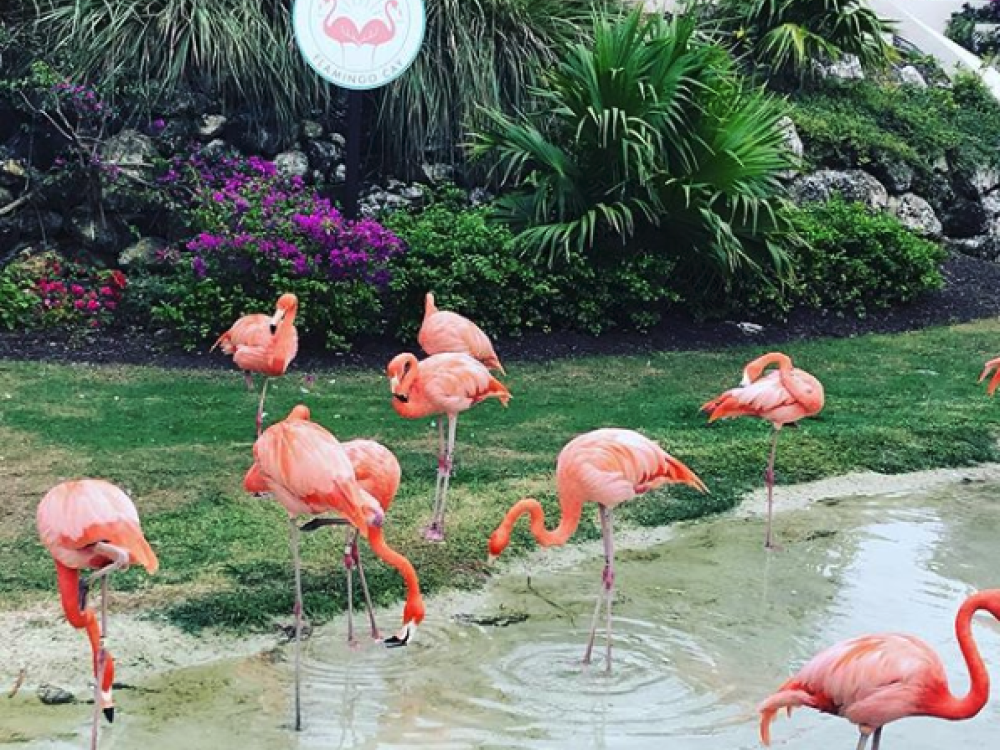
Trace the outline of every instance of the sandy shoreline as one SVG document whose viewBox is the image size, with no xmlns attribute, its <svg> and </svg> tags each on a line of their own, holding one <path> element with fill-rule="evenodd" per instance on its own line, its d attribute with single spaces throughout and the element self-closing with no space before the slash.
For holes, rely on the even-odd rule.
<svg viewBox="0 0 1000 750">
<path fill-rule="evenodd" d="M 194 636 L 169 624 L 129 614 L 111 616 L 109 646 L 117 661 L 119 681 L 132 685 L 178 669 L 256 655 L 280 645 L 285 641 L 277 634 L 233 635 L 207 632 Z M 33 692 L 40 684 L 53 683 L 85 699 L 89 689 L 89 650 L 84 636 L 67 625 L 55 601 L 25 610 L 0 613 L 0 630 L 7 636 L 0 640 L 0 694 L 5 694 L 14 685 L 22 668 L 27 672 L 21 692 Z M 778 487 L 775 497 L 777 513 L 803 509 L 815 502 L 839 498 L 925 491 L 963 482 L 1000 482 L 1000 463 L 972 467 L 929 470 L 897 475 L 860 472 L 798 485 Z M 552 550 L 540 549 L 520 559 L 498 564 L 496 573 L 523 574 L 541 569 L 554 570 L 571 566 L 600 554 L 599 540 Z M 474 609 L 488 594 L 492 582 L 478 592 L 445 592 L 429 598 L 426 605 L 439 618 Z M 669 541 L 676 532 L 677 525 L 657 528 L 621 528 L 615 540 L 620 549 L 641 549 Z M 757 517 L 765 510 L 766 492 L 761 488 L 749 494 L 739 506 L 728 515 L 733 518 Z M 380 622 L 388 632 L 399 618 L 399 605 L 378 611 Z M 343 618 L 337 617 L 323 628 L 345 628 Z"/>
</svg>

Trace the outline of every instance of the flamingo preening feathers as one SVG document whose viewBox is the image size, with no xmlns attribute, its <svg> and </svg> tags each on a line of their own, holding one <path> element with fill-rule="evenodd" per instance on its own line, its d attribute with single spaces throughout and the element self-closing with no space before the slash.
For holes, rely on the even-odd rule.
<svg viewBox="0 0 1000 750">
<path fill-rule="evenodd" d="M 295 407 L 285 420 L 269 427 L 256 441 L 253 450 L 255 460 L 244 479 L 244 488 L 251 493 L 271 492 L 289 513 L 290 540 L 295 573 L 295 728 L 301 730 L 301 657 L 302 595 L 297 516 L 333 512 L 347 520 L 369 543 L 375 554 L 402 574 L 407 590 L 402 629 L 385 643 L 390 646 L 403 646 L 411 641 L 424 617 L 425 610 L 416 573 L 409 561 L 386 544 L 382 529 L 384 512 L 380 504 L 360 483 L 347 452 L 332 434 L 311 420 L 308 407 L 300 405 Z"/>
<path fill-rule="evenodd" d="M 506 374 L 488 336 L 472 321 L 454 312 L 440 310 L 436 307 L 434 295 L 427 292 L 425 299 L 425 307 L 424 318 L 418 334 L 418 341 L 422 349 L 429 355 L 445 353 L 462 353 L 467 354 L 481 362 L 486 368 Z"/>
<path fill-rule="evenodd" d="M 684 484 L 706 493 L 707 488 L 694 472 L 651 440 L 632 430 L 607 428 L 586 433 L 575 438 L 562 449 L 557 460 L 556 480 L 561 512 L 558 526 L 550 531 L 546 528 L 543 508 L 537 500 L 530 498 L 522 499 L 510 509 L 489 539 L 489 553 L 491 561 L 508 546 L 512 529 L 522 515 L 530 515 L 532 533 L 541 546 L 564 545 L 578 527 L 584 502 L 597 503 L 605 554 L 605 566 L 583 663 L 590 664 L 602 603 L 606 604 L 607 670 L 611 668 L 612 628 L 611 613 L 615 582 L 614 563 L 613 512 L 618 505 L 666 484 Z"/>
<path fill-rule="evenodd" d="M 135 564 L 141 565 L 152 575 L 159 568 L 156 555 L 145 540 L 135 506 L 124 492 L 109 482 L 92 478 L 60 483 L 44 496 L 37 509 L 37 525 L 41 540 L 55 561 L 62 606 L 67 620 L 73 627 L 86 631 L 92 650 L 95 685 L 95 711 L 90 748 L 96 749 L 100 711 L 111 722 L 115 718 L 112 691 L 115 671 L 113 658 L 104 645 L 108 634 L 107 615 L 108 584 L 111 574 Z M 100 623 L 94 611 L 87 607 L 88 587 L 99 579 L 103 585 Z M 97 571 L 81 581 L 80 571 L 88 568 Z"/>
<path fill-rule="evenodd" d="M 896 720 L 909 717 L 926 716 L 950 720 L 963 720 L 977 716 L 989 698 L 989 676 L 971 631 L 972 619 L 976 612 L 985 611 L 1000 620 L 1000 590 L 985 590 L 972 595 L 960 606 L 955 625 L 957 638 L 970 675 L 970 690 L 964 697 L 951 694 L 943 662 L 929 645 L 914 636 L 898 634 L 867 635 L 842 642 L 819 653 L 759 707 L 761 741 L 770 745 L 770 726 L 780 709 L 785 709 L 790 715 L 793 708 L 805 707 L 844 717 L 857 726 L 861 732 L 857 750 L 864 750 L 870 737 L 874 735 L 873 750 L 879 750 L 883 727 Z"/>
<path fill-rule="evenodd" d="M 453 463 L 458 415 L 488 398 L 497 397 L 505 407 L 510 399 L 510 394 L 501 382 L 492 376 L 484 365 L 468 354 L 452 353 L 436 354 L 420 361 L 411 353 L 398 354 L 389 364 L 387 369 L 395 412 L 404 418 L 415 419 L 445 415 L 449 424 L 446 444 L 443 419 L 438 420 L 439 442 L 437 482 L 432 519 L 424 534 L 429 541 L 443 541 L 445 505 Z"/>
<path fill-rule="evenodd" d="M 779 431 L 786 425 L 793 424 L 804 418 L 814 416 L 822 410 L 825 400 L 824 387 L 814 376 L 793 366 L 791 358 L 784 354 L 775 352 L 763 355 L 746 365 L 741 385 L 724 393 L 703 405 L 702 410 L 709 415 L 709 421 L 744 416 L 758 417 L 773 424 L 773 437 L 765 477 L 768 494 L 767 525 L 765 547 L 769 549 L 775 548 L 772 529 L 773 510 L 774 468 Z M 778 369 L 767 372 L 772 365 Z"/>
<path fill-rule="evenodd" d="M 252 373 L 258 373 L 264 376 L 256 420 L 257 436 L 261 434 L 264 415 L 264 405 L 269 378 L 283 376 L 296 355 L 298 348 L 298 337 L 294 322 L 299 307 L 296 295 L 287 293 L 278 298 L 274 315 L 253 314 L 242 317 L 214 343 L 210 350 L 220 347 L 225 354 L 232 355 L 235 363 L 244 372 L 248 386 L 252 388 Z"/>
</svg>

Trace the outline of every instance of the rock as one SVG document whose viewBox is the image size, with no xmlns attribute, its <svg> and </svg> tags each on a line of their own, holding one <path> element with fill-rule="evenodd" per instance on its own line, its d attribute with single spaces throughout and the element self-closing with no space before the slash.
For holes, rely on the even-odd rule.
<svg viewBox="0 0 1000 750">
<path fill-rule="evenodd" d="M 298 151 L 289 151 L 277 155 L 274 159 L 274 163 L 278 173 L 286 178 L 297 177 L 303 178 L 309 174 L 309 161 L 305 153 Z"/>
<path fill-rule="evenodd" d="M 893 161 L 879 161 L 871 165 L 871 171 L 878 180 L 883 183 L 890 193 L 897 195 L 905 193 L 911 189 L 914 177 L 914 170 L 905 163 Z"/>
<path fill-rule="evenodd" d="M 122 172 L 141 179 L 148 169 L 153 166 L 153 160 L 157 155 L 157 151 L 153 141 L 150 137 L 133 129 L 124 129 L 104 142 L 100 150 L 101 159 L 107 164 L 117 166 Z"/>
<path fill-rule="evenodd" d="M 990 222 L 982 203 L 977 200 L 971 200 L 957 196 L 954 201 L 945 208 L 941 218 L 945 235 L 955 238 L 970 238 L 985 234 L 989 228 Z"/>
<path fill-rule="evenodd" d="M 14 194 L 8 189 L 4 187 L 0 187 L 0 208 L 7 206 L 15 200 Z"/>
<path fill-rule="evenodd" d="M 69 219 L 68 230 L 71 237 L 88 249 L 99 251 L 115 251 L 120 243 L 121 235 L 118 224 L 107 214 L 103 219 L 92 214 L 87 208 L 82 207 L 72 212 Z"/>
<path fill-rule="evenodd" d="M 241 119 L 238 123 L 235 123 L 236 142 L 246 153 L 259 155 L 269 158 L 274 158 L 281 150 L 283 145 L 281 136 L 277 131 L 264 127 L 252 120 Z"/>
<path fill-rule="evenodd" d="M 928 85 L 924 77 L 916 67 L 911 65 L 906 65 L 896 71 L 896 74 L 901 84 L 912 86 L 923 89 L 927 89 Z"/>
<path fill-rule="evenodd" d="M 966 255 L 991 262 L 1000 262 L 1000 238 L 988 235 L 976 236 L 978 237 L 959 239 L 949 239 L 945 241 L 950 250 Z"/>
<path fill-rule="evenodd" d="M 423 201 L 425 194 L 424 189 L 418 185 L 412 185 L 410 186 L 401 188 L 397 192 L 398 195 L 410 202 Z"/>
<path fill-rule="evenodd" d="M 0 186 L 13 187 L 24 184 L 28 174 L 26 163 L 16 159 L 6 159 L 0 165 Z"/>
<path fill-rule="evenodd" d="M 930 204 L 922 198 L 912 193 L 908 193 L 896 198 L 890 199 L 889 209 L 900 221 L 903 225 L 922 236 L 932 238 L 940 238 L 942 233 L 942 224 Z"/>
<path fill-rule="evenodd" d="M 833 195 L 840 194 L 845 200 L 861 202 L 873 209 L 882 210 L 888 206 L 888 191 L 876 178 L 861 170 L 838 171 L 834 170 L 822 170 L 811 174 L 800 177 L 793 182 L 789 188 L 789 193 L 793 201 L 799 204 L 829 200 Z"/>
<path fill-rule="evenodd" d="M 61 705 L 75 703 L 76 699 L 74 695 L 68 691 L 56 686 L 47 683 L 39 686 L 36 692 L 37 696 L 42 703 L 46 705 Z"/>
<path fill-rule="evenodd" d="M 346 138 L 340 133 L 335 132 L 330 134 L 330 141 L 342 149 L 346 149 Z"/>
<path fill-rule="evenodd" d="M 972 185 L 980 195 L 985 195 L 1000 186 L 1000 172 L 992 167 L 981 167 L 974 172 L 970 179 Z"/>
<path fill-rule="evenodd" d="M 333 142 L 315 140 L 308 143 L 307 150 L 310 164 L 325 175 L 329 174 L 343 158 L 343 152 L 342 148 Z"/>
<path fill-rule="evenodd" d="M 170 156 L 186 148 L 195 134 L 195 128 L 191 121 L 184 119 L 173 119 L 167 121 L 156 137 L 156 141 L 164 150 L 164 156 Z"/>
<path fill-rule="evenodd" d="M 848 80 L 862 80 L 866 77 L 858 57 L 854 55 L 846 55 L 841 59 L 834 62 L 826 63 L 814 62 L 814 68 L 820 78 L 831 78 L 845 81 Z"/>
<path fill-rule="evenodd" d="M 367 218 L 374 218 L 385 212 L 391 212 L 406 209 L 411 205 L 411 201 L 399 195 L 379 189 L 376 189 L 360 201 L 360 213 Z"/>
<path fill-rule="evenodd" d="M 220 137 L 224 131 L 228 118 L 220 114 L 207 114 L 202 116 L 197 126 L 197 134 L 202 138 L 206 140 L 211 140 Z"/>
<path fill-rule="evenodd" d="M 469 200 L 472 206 L 482 205 L 488 203 L 493 200 L 493 196 L 487 189 L 480 187 L 472 189 L 469 193 Z"/>
<path fill-rule="evenodd" d="M 1000 195 L 994 194 L 986 196 L 981 200 L 981 204 L 988 219 L 993 220 L 1000 218 Z"/>
<path fill-rule="evenodd" d="M 744 335 L 758 335 L 763 332 L 764 328 L 762 325 L 756 324 L 749 322 L 740 322 L 735 324 Z"/>
<path fill-rule="evenodd" d="M 793 157 L 794 166 L 788 170 L 784 170 L 781 174 L 782 179 L 791 180 L 801 173 L 801 166 L 805 152 L 803 143 L 798 133 L 793 120 L 789 116 L 784 116 L 779 120 L 778 125 L 782 130 L 786 146 Z"/>
<path fill-rule="evenodd" d="M 304 120 L 301 125 L 301 135 L 304 140 L 309 141 L 314 141 L 320 139 L 324 135 L 325 129 L 321 123 L 311 120 Z"/>
<path fill-rule="evenodd" d="M 217 158 L 236 149 L 219 137 L 210 141 L 200 149 L 200 153 L 204 156 L 210 158 Z"/>
<path fill-rule="evenodd" d="M 123 250 L 120 255 L 118 261 L 121 266 L 128 268 L 148 267 L 154 265 L 158 262 L 160 254 L 167 249 L 168 245 L 165 240 L 155 237 L 143 237 Z"/>
<path fill-rule="evenodd" d="M 422 166 L 422 171 L 429 182 L 436 185 L 450 182 L 453 180 L 454 170 L 452 166 L 447 164 L 439 163 L 432 164 L 424 163 Z"/>
<path fill-rule="evenodd" d="M 333 178 L 333 184 L 341 184 L 346 182 L 346 164 L 339 164 L 334 171 Z"/>
</svg>

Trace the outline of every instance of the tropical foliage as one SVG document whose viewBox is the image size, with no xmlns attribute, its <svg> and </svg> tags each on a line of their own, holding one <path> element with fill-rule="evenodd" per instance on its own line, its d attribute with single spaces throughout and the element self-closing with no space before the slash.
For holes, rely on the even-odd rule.
<svg viewBox="0 0 1000 750">
<path fill-rule="evenodd" d="M 791 164 L 780 125 L 781 111 L 766 93 L 746 89 L 727 52 L 696 37 L 694 20 L 687 16 L 668 21 L 636 11 L 623 19 L 597 20 L 592 43 L 573 44 L 537 90 L 538 106 L 527 116 L 512 118 L 494 109 L 487 111 L 491 124 L 475 137 L 475 154 L 497 157 L 504 183 L 521 186 L 499 199 L 499 215 L 518 230 L 520 243 L 554 259 L 580 253 L 621 255 L 636 251 L 674 260 L 685 278 L 729 278 L 741 269 L 780 266 L 784 254 L 779 244 L 788 229 L 777 176 Z"/>
<path fill-rule="evenodd" d="M 960 11 L 955 12 L 950 18 L 946 30 L 946 36 L 967 49 L 981 55 L 996 55 L 1000 50 L 1000 37 L 995 26 L 1000 23 L 1000 0 L 992 0 L 987 5 L 973 5 L 965 2 Z"/>
<path fill-rule="evenodd" d="M 738 49 L 749 54 L 755 64 L 767 66 L 774 76 L 788 75 L 798 77 L 811 76 L 816 61 L 835 61 L 847 55 L 855 55 L 866 69 L 882 69 L 897 56 L 894 49 L 883 36 L 892 30 L 891 24 L 877 15 L 865 0 L 722 0 L 719 7 L 718 19 L 730 42 Z"/>
</svg>

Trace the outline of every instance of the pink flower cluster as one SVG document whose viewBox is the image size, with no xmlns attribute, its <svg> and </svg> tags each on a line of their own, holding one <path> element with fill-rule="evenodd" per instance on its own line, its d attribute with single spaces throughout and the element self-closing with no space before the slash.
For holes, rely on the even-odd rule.
<svg viewBox="0 0 1000 750">
<path fill-rule="evenodd" d="M 110 271 L 90 269 L 78 264 L 62 260 L 52 254 L 43 257 L 43 263 L 34 290 L 39 300 L 40 314 L 43 320 L 50 323 L 82 323 L 95 328 L 109 321 L 121 302 L 127 283 L 125 275 L 119 270 Z"/>
</svg>

